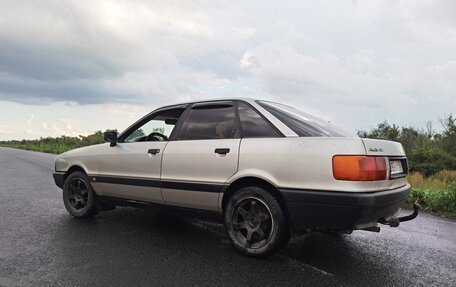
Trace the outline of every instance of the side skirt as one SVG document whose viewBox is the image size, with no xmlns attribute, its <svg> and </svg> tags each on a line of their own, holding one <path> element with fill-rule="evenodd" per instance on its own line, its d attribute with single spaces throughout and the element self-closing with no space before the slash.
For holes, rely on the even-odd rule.
<svg viewBox="0 0 456 287">
<path fill-rule="evenodd" d="M 220 223 L 223 223 L 223 215 L 219 212 L 203 210 L 187 208 L 160 204 L 128 199 L 106 196 L 97 196 L 97 199 L 102 203 L 110 205 L 121 206 L 126 206 L 138 208 L 145 209 L 153 210 L 176 215 L 184 217 L 188 217 Z"/>
</svg>

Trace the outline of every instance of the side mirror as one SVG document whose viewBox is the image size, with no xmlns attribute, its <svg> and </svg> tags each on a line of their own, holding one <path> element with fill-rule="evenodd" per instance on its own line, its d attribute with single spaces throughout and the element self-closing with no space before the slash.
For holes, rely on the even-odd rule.
<svg viewBox="0 0 456 287">
<path fill-rule="evenodd" d="M 110 145 L 111 147 L 116 146 L 117 142 L 118 135 L 116 131 L 107 131 L 105 132 L 104 133 L 104 139 L 106 142 L 110 142 Z"/>
</svg>

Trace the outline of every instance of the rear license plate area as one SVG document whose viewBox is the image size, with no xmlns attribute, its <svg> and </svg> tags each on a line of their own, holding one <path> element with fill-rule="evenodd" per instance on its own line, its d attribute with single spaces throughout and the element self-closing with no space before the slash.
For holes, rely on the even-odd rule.
<svg viewBox="0 0 456 287">
<path fill-rule="evenodd" d="M 404 177 L 407 175 L 408 171 L 407 160 L 404 158 L 390 158 L 389 160 L 390 174 L 390 178 L 395 178 Z"/>
</svg>

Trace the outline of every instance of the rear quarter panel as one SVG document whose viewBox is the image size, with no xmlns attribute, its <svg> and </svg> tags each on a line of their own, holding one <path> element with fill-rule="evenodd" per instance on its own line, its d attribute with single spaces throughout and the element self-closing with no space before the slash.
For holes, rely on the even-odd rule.
<svg viewBox="0 0 456 287">
<path fill-rule="evenodd" d="M 332 157 L 339 154 L 348 155 L 366 155 L 366 150 L 361 138 L 349 138 L 302 137 L 298 138 L 274 138 L 242 139 L 240 147 L 238 172 L 230 179 L 228 184 L 238 179 L 251 176 L 261 178 L 280 188 L 353 192 L 368 192 L 395 188 L 406 184 L 405 178 L 390 180 L 364 182 L 342 181 L 334 179 L 332 168 Z"/>
</svg>

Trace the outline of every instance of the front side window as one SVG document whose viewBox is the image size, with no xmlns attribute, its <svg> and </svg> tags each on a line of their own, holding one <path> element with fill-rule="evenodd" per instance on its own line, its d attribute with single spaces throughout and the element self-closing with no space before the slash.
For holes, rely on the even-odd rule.
<svg viewBox="0 0 456 287">
<path fill-rule="evenodd" d="M 238 102 L 238 109 L 241 126 L 242 132 L 242 137 L 281 137 L 280 133 L 272 126 L 256 111 L 245 102 Z"/>
<path fill-rule="evenodd" d="M 286 125 L 300 137 L 342 137 L 351 136 L 349 133 L 327 122 L 317 118 L 311 115 L 286 105 L 267 101 L 257 101 L 257 103 Z"/>
<path fill-rule="evenodd" d="M 124 137 L 124 142 L 131 142 L 154 141 L 165 141 L 169 140 L 169 138 L 179 118 L 182 114 L 185 109 L 183 108 L 177 108 L 163 111 L 155 114 L 144 122 L 139 124 L 139 126 L 134 128 L 130 131 Z"/>
<path fill-rule="evenodd" d="M 200 105 L 196 104 L 190 109 L 189 114 L 183 125 L 178 139 L 183 140 L 219 139 L 233 138 L 236 132 L 237 127 L 234 106 L 231 104 L 208 104 Z"/>
</svg>

